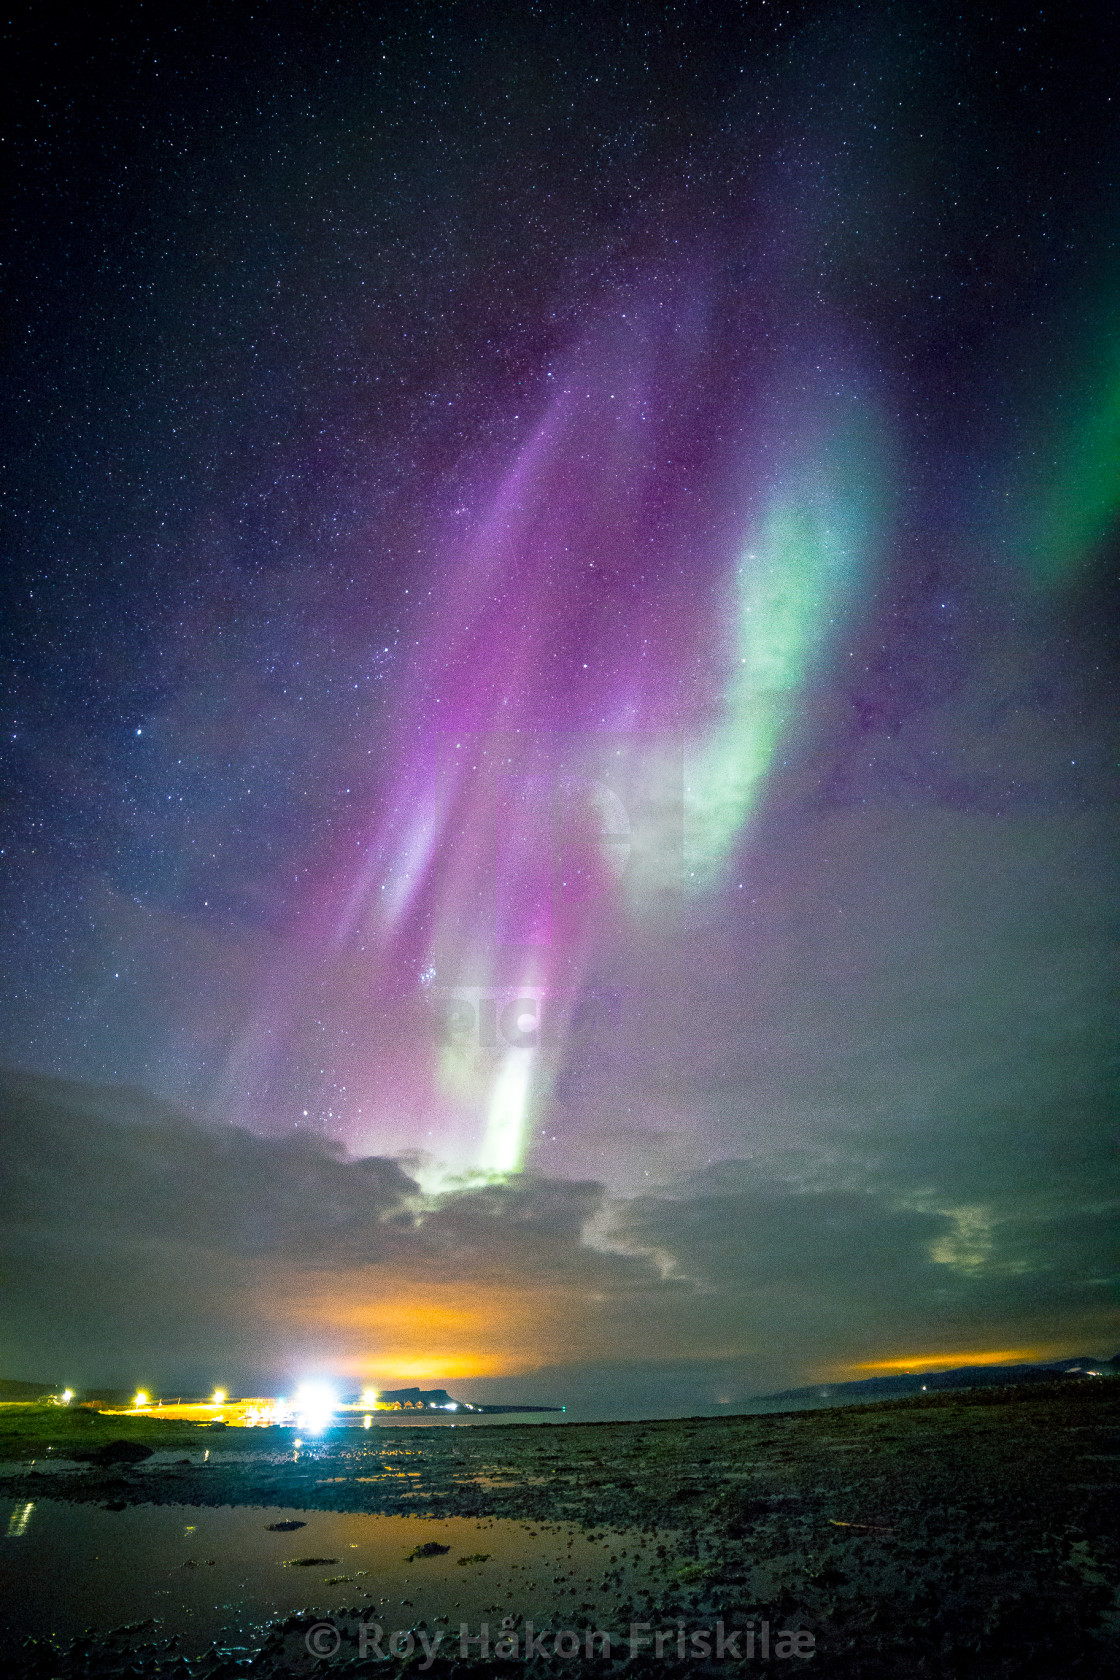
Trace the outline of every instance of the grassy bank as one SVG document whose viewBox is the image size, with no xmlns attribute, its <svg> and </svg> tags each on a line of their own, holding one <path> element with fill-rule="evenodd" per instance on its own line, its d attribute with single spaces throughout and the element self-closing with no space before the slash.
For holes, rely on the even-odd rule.
<svg viewBox="0 0 1120 1680">
<path fill-rule="evenodd" d="M 110 1441 L 125 1440 L 160 1450 L 196 1450 L 201 1442 L 211 1443 L 224 1434 L 236 1435 L 239 1440 L 251 1439 L 253 1445 L 261 1448 L 287 1443 L 293 1432 L 289 1429 L 256 1429 L 252 1431 L 216 1431 L 204 1426 L 143 1416 L 111 1415 L 89 1408 L 25 1402 L 0 1402 L 0 1461 L 23 1461 L 48 1455 L 65 1458 L 94 1450 Z"/>
</svg>

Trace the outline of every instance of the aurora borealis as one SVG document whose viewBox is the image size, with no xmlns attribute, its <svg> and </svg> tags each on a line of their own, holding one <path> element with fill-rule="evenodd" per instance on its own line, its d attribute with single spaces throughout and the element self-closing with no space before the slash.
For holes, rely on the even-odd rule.
<svg viewBox="0 0 1120 1680">
<path fill-rule="evenodd" d="M 1113 901 L 1113 603 L 1119 475 L 1114 129 L 1107 45 L 1089 22 L 887 5 L 709 8 L 531 8 L 287 9 L 79 26 L 61 43 L 41 17 L 18 32 L 4 647 L 7 1132 L 16 1188 L 8 1375 L 265 1386 L 294 1371 L 488 1384 L 493 1394 L 631 1395 L 654 1410 L 905 1360 L 1114 1350 L 1107 984 Z"/>
</svg>

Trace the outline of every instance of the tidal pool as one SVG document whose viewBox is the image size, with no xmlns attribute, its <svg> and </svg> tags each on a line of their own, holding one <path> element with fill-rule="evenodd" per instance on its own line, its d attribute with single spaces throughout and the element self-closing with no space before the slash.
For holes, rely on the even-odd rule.
<svg viewBox="0 0 1120 1680">
<path fill-rule="evenodd" d="M 481 1518 L 419 1518 L 279 1508 L 143 1505 L 118 1510 L 45 1498 L 31 1503 L 0 1502 L 0 1613 L 9 1635 L 72 1636 L 155 1619 L 160 1635 L 178 1635 L 187 1654 L 197 1654 L 211 1646 L 250 1646 L 265 1625 L 296 1612 L 327 1615 L 355 1608 L 388 1628 L 446 1627 L 458 1638 L 459 1622 L 499 1624 L 507 1615 L 571 1626 L 586 1619 L 614 1626 L 619 1602 L 659 1589 L 681 1564 L 676 1535 L 602 1530 L 591 1535 L 567 1526 Z M 448 1550 L 410 1560 L 408 1553 L 430 1543 Z M 278 1531 L 272 1525 L 287 1522 L 303 1526 Z"/>
</svg>

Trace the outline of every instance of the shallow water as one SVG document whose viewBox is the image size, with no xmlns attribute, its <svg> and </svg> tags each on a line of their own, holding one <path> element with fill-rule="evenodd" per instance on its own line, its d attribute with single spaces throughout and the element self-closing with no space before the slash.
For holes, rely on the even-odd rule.
<svg viewBox="0 0 1120 1680">
<path fill-rule="evenodd" d="M 260 1626 L 300 1610 L 323 1614 L 356 1606 L 388 1628 L 419 1626 L 459 1628 L 460 1621 L 499 1623 L 505 1615 L 544 1619 L 611 1618 L 620 1597 L 657 1585 L 680 1558 L 656 1558 L 654 1537 L 608 1531 L 592 1536 L 564 1526 L 469 1518 L 433 1519 L 256 1507 L 132 1506 L 120 1511 L 46 1499 L 27 1504 L 0 1503 L 0 1614 L 11 1633 L 70 1637 L 88 1629 L 102 1631 L 154 1617 L 162 1635 L 178 1634 L 188 1655 L 217 1645 L 249 1645 Z M 444 1555 L 408 1561 L 410 1550 L 431 1541 L 450 1548 Z M 271 1532 L 268 1525 L 284 1520 L 304 1523 L 292 1532 Z M 310 1566 L 292 1562 L 309 1556 L 323 1561 Z M 457 1561 L 487 1553 L 486 1561 Z"/>
</svg>

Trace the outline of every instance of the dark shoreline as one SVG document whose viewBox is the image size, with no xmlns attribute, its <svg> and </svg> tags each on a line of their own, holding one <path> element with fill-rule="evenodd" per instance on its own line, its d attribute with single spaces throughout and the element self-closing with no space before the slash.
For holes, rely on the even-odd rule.
<svg viewBox="0 0 1120 1680">
<path fill-rule="evenodd" d="M 0 1476 L 0 1493 L 10 1499 L 95 1501 L 116 1510 L 143 1503 L 286 1507 L 438 1517 L 502 1517 L 583 1528 L 673 1529 L 696 1564 L 691 1581 L 653 1608 L 664 1618 L 747 1614 L 761 1606 L 818 1637 L 813 1671 L 842 1676 L 1026 1677 L 1094 1677 L 1113 1671 L 1120 1648 L 1120 1603 L 1112 1590 L 1120 1563 L 1120 1386 L 1108 1378 L 1019 1388 L 964 1391 L 834 1410 L 631 1424 L 496 1425 L 483 1431 L 399 1427 L 361 1443 L 328 1441 L 292 1461 L 277 1454 L 230 1463 L 89 1467 L 59 1472 L 22 1468 Z M 86 1649 L 63 1652 L 41 1643 L 4 1671 L 45 1680 L 84 1680 L 95 1675 L 275 1676 L 308 1672 L 291 1654 L 292 1633 L 274 1629 L 255 1654 L 187 1660 L 135 1637 L 101 1636 Z M 439 1663 L 424 1672 L 467 1675 L 515 1674 L 525 1662 Z M 346 1646 L 317 1673 L 392 1674 L 391 1661 L 346 1666 Z M 755 1663 L 686 1663 L 678 1672 L 751 1673 Z M 228 1450 L 233 1432 L 194 1443 Z M 580 1666 L 554 1657 L 555 1672 L 576 1673 Z M 674 1664 L 659 1660 L 647 1672 L 670 1676 Z M 637 1658 L 624 1667 L 634 1677 L 647 1671 Z M 631 1610 L 651 1607 L 619 1604 L 619 1625 Z"/>
</svg>

